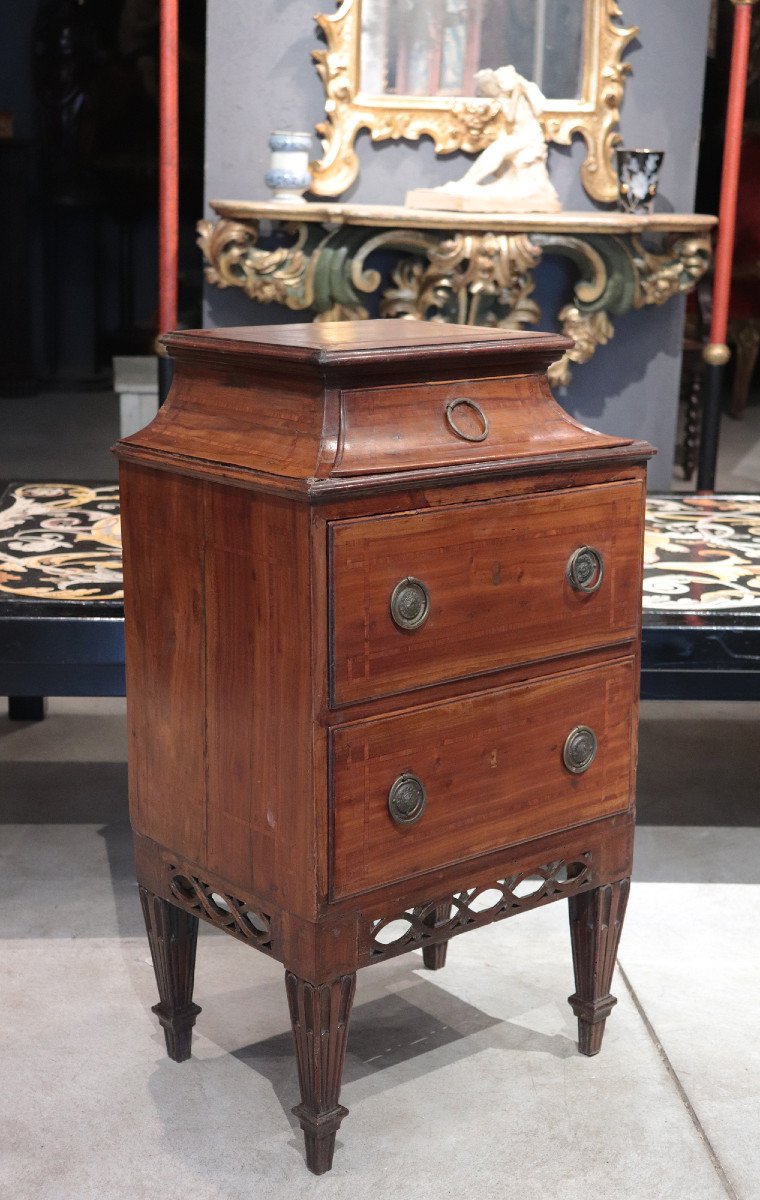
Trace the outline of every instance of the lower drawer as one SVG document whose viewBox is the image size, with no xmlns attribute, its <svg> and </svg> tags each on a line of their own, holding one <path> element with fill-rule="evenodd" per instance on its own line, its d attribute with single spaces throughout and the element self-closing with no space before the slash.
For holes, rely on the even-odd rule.
<svg viewBox="0 0 760 1200">
<path fill-rule="evenodd" d="M 626 810 L 632 801 L 635 742 L 636 671 L 633 657 L 611 663 L 567 672 L 469 697 L 417 708 L 409 712 L 342 726 L 331 731 L 333 825 L 332 896 L 337 899 L 447 865 L 476 855 Z"/>
</svg>

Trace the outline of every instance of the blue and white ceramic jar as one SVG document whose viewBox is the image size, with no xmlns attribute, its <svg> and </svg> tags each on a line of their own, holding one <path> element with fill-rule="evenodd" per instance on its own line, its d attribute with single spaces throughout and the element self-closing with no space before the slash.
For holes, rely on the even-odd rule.
<svg viewBox="0 0 760 1200">
<path fill-rule="evenodd" d="M 269 136 L 270 160 L 270 167 L 265 176 L 265 183 L 274 192 L 273 199 L 277 201 L 290 201 L 300 199 L 311 184 L 311 176 L 309 165 L 312 140 L 312 135 L 306 132 L 274 131 Z"/>
</svg>

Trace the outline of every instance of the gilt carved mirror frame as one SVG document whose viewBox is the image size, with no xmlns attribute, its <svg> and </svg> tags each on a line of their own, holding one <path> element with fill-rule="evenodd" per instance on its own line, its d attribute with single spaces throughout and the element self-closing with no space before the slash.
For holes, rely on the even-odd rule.
<svg viewBox="0 0 760 1200">
<path fill-rule="evenodd" d="M 312 193 L 325 196 L 339 196 L 359 175 L 359 160 L 353 145 L 359 132 L 367 128 L 373 141 L 406 139 L 415 140 L 426 134 L 432 138 L 437 153 L 478 152 L 491 142 L 499 130 L 500 107 L 492 100 L 476 97 L 387 95 L 364 95 L 360 86 L 360 55 L 362 0 L 338 0 L 339 8 L 334 14 L 318 14 L 315 18 L 325 37 L 326 47 L 311 54 L 326 91 L 326 120 L 316 127 L 323 143 L 323 157 L 312 164 Z M 632 67 L 621 58 L 640 28 L 623 26 L 618 19 L 623 16 L 616 0 L 585 0 L 581 98 L 560 100 L 549 98 L 543 118 L 547 140 L 568 145 L 577 132 L 585 141 L 587 154 L 581 166 L 581 181 L 587 193 L 596 201 L 613 202 L 618 194 L 612 151 L 621 140 L 617 127 L 626 78 Z"/>
</svg>

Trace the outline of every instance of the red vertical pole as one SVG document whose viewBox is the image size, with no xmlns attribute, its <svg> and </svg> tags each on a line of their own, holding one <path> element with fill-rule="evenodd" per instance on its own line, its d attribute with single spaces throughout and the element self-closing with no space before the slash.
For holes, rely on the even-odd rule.
<svg viewBox="0 0 760 1200">
<path fill-rule="evenodd" d="M 736 213 L 751 25 L 754 0 L 732 0 L 735 7 L 732 52 L 725 132 L 719 215 L 719 226 L 714 268 L 712 317 L 709 342 L 703 353 L 706 364 L 706 384 L 697 490 L 714 490 L 720 423 L 720 398 L 723 367 L 730 357 L 730 351 L 726 343 L 735 234 Z"/>
<path fill-rule="evenodd" d="M 713 305 L 710 336 L 710 344 L 725 345 L 727 331 L 739 177 L 751 25 L 753 0 L 736 0 L 731 67 L 726 120 L 722 178 L 719 212 L 720 221 L 717 242 L 714 272 Z"/>
<path fill-rule="evenodd" d="M 177 322 L 179 211 L 179 101 L 178 82 L 179 0 L 161 0 L 160 13 L 159 136 L 159 294 L 158 320 L 159 334 L 175 329 Z M 165 390 L 169 383 L 168 360 L 164 358 L 160 359 L 161 380 L 159 389 L 161 401 L 165 398 Z"/>
</svg>

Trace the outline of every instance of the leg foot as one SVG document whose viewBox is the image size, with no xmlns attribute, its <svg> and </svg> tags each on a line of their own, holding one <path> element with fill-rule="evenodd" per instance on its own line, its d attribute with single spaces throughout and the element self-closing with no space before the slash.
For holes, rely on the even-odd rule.
<svg viewBox="0 0 760 1200">
<path fill-rule="evenodd" d="M 305 1136 L 307 1166 L 315 1175 L 323 1174 L 331 1169 L 337 1130 L 348 1110 L 339 1103 L 347 1036 L 356 978 L 354 973 L 342 976 L 329 983 L 314 985 L 286 971 L 286 987 L 296 1051 L 301 1097 L 301 1103 L 292 1110 L 298 1118 Z"/>
<path fill-rule="evenodd" d="M 437 970 L 441 969 L 445 966 L 448 946 L 448 942 L 445 941 L 434 945 L 423 948 L 423 959 L 425 967 L 430 970 Z"/>
<path fill-rule="evenodd" d="M 630 879 L 625 879 L 570 898 L 570 924 L 576 991 L 568 1000 L 578 1020 L 579 1049 L 582 1054 L 590 1056 L 597 1054 L 601 1048 L 606 1019 L 617 1000 L 609 993 L 630 886 Z"/>
<path fill-rule="evenodd" d="M 200 1009 L 192 1000 L 198 926 L 198 918 L 165 901 L 141 886 L 140 895 L 160 999 L 159 1003 L 152 1008 L 164 1030 L 168 1056 L 176 1062 L 186 1061 L 191 1055 L 192 1029 Z"/>
<path fill-rule="evenodd" d="M 423 948 L 423 959 L 425 967 L 430 970 L 437 970 L 445 967 L 448 945 L 448 940 L 432 945 Z M 448 901 L 436 906 L 435 910 L 427 920 L 428 924 L 435 926 L 448 920 L 451 912 L 451 903 Z"/>
<path fill-rule="evenodd" d="M 8 696 L 8 716 L 10 720 L 25 721 L 42 721 L 46 714 L 47 701 L 45 697 L 37 696 Z"/>
</svg>

